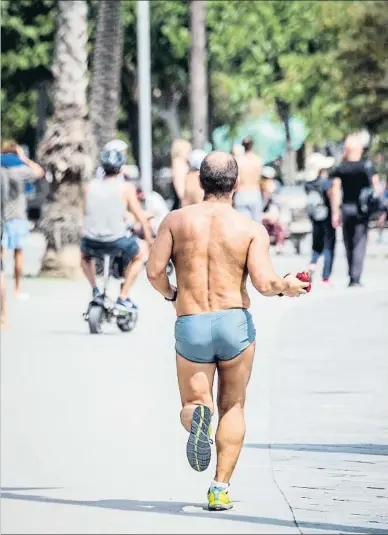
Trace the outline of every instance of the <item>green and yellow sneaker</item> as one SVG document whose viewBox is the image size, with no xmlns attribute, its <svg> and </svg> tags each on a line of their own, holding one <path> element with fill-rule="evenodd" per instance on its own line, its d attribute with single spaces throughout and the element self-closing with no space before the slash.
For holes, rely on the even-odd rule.
<svg viewBox="0 0 388 535">
<path fill-rule="evenodd" d="M 219 511 L 232 509 L 233 505 L 232 501 L 229 496 L 228 489 L 223 489 L 215 487 L 210 487 L 208 491 L 208 509 L 212 511 Z"/>
<path fill-rule="evenodd" d="M 211 450 L 210 446 L 212 442 L 210 438 L 210 433 L 211 413 L 209 408 L 203 405 L 198 405 L 194 411 L 191 429 L 187 444 L 187 456 L 190 466 L 195 470 L 201 472 L 207 469 L 211 458 Z"/>
</svg>

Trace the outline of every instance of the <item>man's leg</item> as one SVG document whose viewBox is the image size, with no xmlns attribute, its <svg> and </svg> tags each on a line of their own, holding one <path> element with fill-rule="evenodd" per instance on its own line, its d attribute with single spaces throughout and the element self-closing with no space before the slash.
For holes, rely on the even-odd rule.
<svg viewBox="0 0 388 535">
<path fill-rule="evenodd" d="M 120 294 L 120 299 L 127 299 L 129 291 L 131 287 L 134 283 L 140 273 L 144 263 L 144 257 L 143 253 L 139 249 L 139 251 L 130 261 L 125 270 L 125 275 L 124 273 L 125 278 L 124 282 L 121 287 Z"/>
<path fill-rule="evenodd" d="M 364 261 L 366 253 L 368 233 L 368 221 L 361 221 L 363 222 L 358 222 L 355 226 L 353 249 L 353 260 L 351 274 L 351 279 L 355 284 L 359 284 L 361 277 L 363 269 Z"/>
<path fill-rule="evenodd" d="M 213 396 L 213 384 L 216 365 L 213 363 L 199 363 L 190 361 L 177 354 L 176 358 L 178 381 L 182 404 L 181 417 L 181 422 L 184 428 L 190 433 L 194 411 L 198 405 L 204 405 L 210 409 L 212 415 L 214 411 Z"/>
<path fill-rule="evenodd" d="M 5 280 L 3 271 L 1 269 L 0 276 L 0 290 L 1 298 L 0 302 L 1 312 L 1 328 L 5 328 L 7 324 L 6 305 L 6 295 Z"/>
<path fill-rule="evenodd" d="M 20 295 L 21 291 L 21 281 L 23 270 L 23 250 L 20 248 L 15 248 L 14 253 L 14 283 L 15 293 L 16 295 Z"/>
<path fill-rule="evenodd" d="M 97 288 L 96 277 L 95 263 L 94 263 L 93 259 L 88 256 L 84 255 L 82 255 L 81 264 L 82 269 L 85 275 L 93 290 Z"/>
<path fill-rule="evenodd" d="M 355 216 L 343 214 L 343 239 L 346 251 L 347 260 L 348 264 L 348 273 L 351 280 L 352 267 L 353 263 L 353 244 L 355 228 Z"/>
<path fill-rule="evenodd" d="M 5 250 L 1 245 L 0 260 L 0 298 L 1 320 L 1 327 L 4 328 L 7 326 L 6 301 L 6 292 L 4 272 L 3 273 L 4 267 L 4 260 Z M 3 234 L 1 237 L 1 244 L 3 239 Z"/>
<path fill-rule="evenodd" d="M 217 367 L 219 379 L 218 380 L 218 400 L 217 398 L 219 417 L 219 422 L 216 434 L 217 460 L 217 464 L 215 476 L 215 482 L 228 484 L 235 467 L 241 451 L 245 434 L 245 428 L 244 409 L 246 394 L 246 390 L 251 374 L 255 348 L 255 342 L 246 348 L 239 356 L 231 360 L 219 361 Z"/>
<path fill-rule="evenodd" d="M 202 471 L 206 470 L 210 462 L 211 456 L 211 441 L 210 437 L 211 429 L 211 418 L 214 410 L 212 393 L 215 368 L 215 363 L 198 363 L 187 360 L 177 354 L 177 372 L 182 404 L 181 417 L 181 422 L 185 429 L 190 433 L 188 438 L 186 454 L 190 465 L 195 471 Z"/>
<path fill-rule="evenodd" d="M 323 234 L 322 223 L 313 221 L 312 224 L 312 258 L 310 264 L 311 270 L 314 270 L 319 258 L 323 251 Z"/>
<path fill-rule="evenodd" d="M 330 223 L 327 222 L 325 225 L 324 250 L 323 249 L 324 261 L 324 265 L 322 277 L 324 281 L 328 281 L 331 275 L 333 266 L 334 259 L 334 255 L 336 239 L 336 232 L 333 228 Z"/>
</svg>

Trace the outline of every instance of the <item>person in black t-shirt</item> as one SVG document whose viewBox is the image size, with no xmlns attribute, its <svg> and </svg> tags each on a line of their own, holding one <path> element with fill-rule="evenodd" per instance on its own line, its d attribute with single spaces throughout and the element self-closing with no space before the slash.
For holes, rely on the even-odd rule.
<svg viewBox="0 0 388 535">
<path fill-rule="evenodd" d="M 336 169 L 334 173 L 332 203 L 332 223 L 334 228 L 339 227 L 342 218 L 344 246 L 345 245 L 349 270 L 349 287 L 359 287 L 365 258 L 370 217 L 367 212 L 361 211 L 361 194 L 368 188 L 373 188 L 376 193 L 380 194 L 380 183 L 379 178 L 370 162 L 361 161 L 363 150 L 363 141 L 359 135 L 351 135 L 346 139 L 344 147 L 344 161 Z"/>
<path fill-rule="evenodd" d="M 312 257 L 308 268 L 311 278 L 315 271 L 319 258 L 323 253 L 324 259 L 324 264 L 322 276 L 323 282 L 327 284 L 331 275 L 333 266 L 336 237 L 336 232 L 331 223 L 331 208 L 329 196 L 332 183 L 331 179 L 327 176 L 327 170 L 333 166 L 335 160 L 331 157 L 326 157 L 319 153 L 313 153 L 307 159 L 305 176 L 306 178 L 305 189 L 307 196 L 307 211 L 312 224 L 312 235 L 313 239 L 312 248 Z"/>
</svg>

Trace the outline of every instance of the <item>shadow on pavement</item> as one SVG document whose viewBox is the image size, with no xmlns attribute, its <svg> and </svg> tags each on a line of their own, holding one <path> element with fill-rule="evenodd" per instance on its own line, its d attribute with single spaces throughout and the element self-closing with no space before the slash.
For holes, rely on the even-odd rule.
<svg viewBox="0 0 388 535">
<path fill-rule="evenodd" d="M 388 456 L 388 444 L 362 444 L 364 443 L 356 444 L 309 444 L 276 443 L 272 444 L 245 444 L 243 448 L 260 449 L 285 450 L 290 451 L 306 451 L 311 452 L 334 453 L 359 454 L 370 455 L 377 455 Z"/>
<path fill-rule="evenodd" d="M 113 499 L 109 500 L 87 501 L 82 501 L 67 499 L 52 498 L 43 496 L 18 494 L 2 491 L 2 500 L 6 499 L 55 504 L 62 505 L 70 505 L 101 508 L 125 511 L 145 512 L 201 518 L 234 521 L 265 525 L 274 525 L 286 527 L 297 527 L 294 521 L 265 517 L 235 514 L 233 511 L 223 513 L 219 512 L 212 512 L 204 511 L 204 505 L 197 503 L 191 503 L 167 501 L 148 501 Z M 386 529 L 372 528 L 325 523 L 301 521 L 297 524 L 299 528 L 317 529 L 321 531 L 333 531 L 343 533 L 362 533 L 366 535 L 387 535 Z M 194 507 L 198 509 L 198 512 L 184 511 L 184 507 Z"/>
<path fill-rule="evenodd" d="M 0 491 L 1 493 L 6 492 L 21 491 L 40 490 L 58 490 L 61 488 L 59 487 L 1 487 Z"/>
</svg>

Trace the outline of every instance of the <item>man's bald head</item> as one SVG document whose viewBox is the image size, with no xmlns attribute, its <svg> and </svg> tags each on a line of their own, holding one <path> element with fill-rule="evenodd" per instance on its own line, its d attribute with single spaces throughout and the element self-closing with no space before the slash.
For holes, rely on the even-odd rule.
<svg viewBox="0 0 388 535">
<path fill-rule="evenodd" d="M 235 188 L 237 182 L 238 172 L 238 166 L 234 157 L 228 153 L 220 151 L 214 151 L 207 156 L 203 161 L 200 168 L 200 181 L 206 195 L 213 195 L 217 197 L 227 196 L 230 195 Z"/>
</svg>

